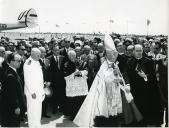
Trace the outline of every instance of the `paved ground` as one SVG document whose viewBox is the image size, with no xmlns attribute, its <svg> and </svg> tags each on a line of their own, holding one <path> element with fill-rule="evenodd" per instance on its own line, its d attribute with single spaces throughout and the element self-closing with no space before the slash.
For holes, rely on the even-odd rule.
<svg viewBox="0 0 169 128">
<path fill-rule="evenodd" d="M 49 128 L 54 127 L 77 127 L 77 125 L 76 125 L 67 117 L 60 113 L 56 113 L 58 114 L 48 114 L 52 117 L 50 118 L 42 118 L 41 124 L 42 122 L 42 127 L 46 127 L 44 128 L 49 127 L 51 127 Z M 27 127 L 28 126 L 27 121 L 26 122 L 22 122 L 21 125 L 21 127 Z"/>
<path fill-rule="evenodd" d="M 42 118 L 41 124 L 42 122 L 42 127 L 46 128 L 51 127 L 49 128 L 60 127 L 78 127 L 77 125 L 72 122 L 69 118 L 69 117 L 64 116 L 62 113 L 53 114 L 49 113 L 47 114 L 51 116 L 51 118 Z M 21 127 L 26 127 L 28 126 L 27 121 L 23 121 L 25 122 L 21 122 Z M 165 121 L 164 124 L 160 127 L 164 127 Z M 0 126 L 1 128 L 1 124 Z"/>
</svg>

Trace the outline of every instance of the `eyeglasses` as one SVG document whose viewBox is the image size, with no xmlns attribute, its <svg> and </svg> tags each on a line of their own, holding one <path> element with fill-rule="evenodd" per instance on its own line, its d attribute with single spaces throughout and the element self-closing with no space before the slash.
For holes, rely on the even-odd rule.
<svg viewBox="0 0 169 128">
<path fill-rule="evenodd" d="M 26 49 L 19 49 L 23 51 Z"/>
</svg>

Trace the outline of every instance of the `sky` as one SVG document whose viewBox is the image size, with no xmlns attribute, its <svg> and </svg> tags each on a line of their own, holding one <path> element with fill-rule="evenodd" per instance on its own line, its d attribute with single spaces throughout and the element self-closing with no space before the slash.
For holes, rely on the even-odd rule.
<svg viewBox="0 0 169 128">
<path fill-rule="evenodd" d="M 22 11 L 27 10 L 31 8 L 35 9 L 38 15 L 38 21 L 39 25 L 35 28 L 31 29 L 27 28 L 26 29 L 14 30 L 12 31 L 29 32 L 76 32 L 89 33 L 106 32 L 106 31 L 119 33 L 124 34 L 128 33 L 133 34 L 149 34 L 168 34 L 169 22 L 169 0 L 0 0 L 0 23 L 8 23 L 16 22 L 19 15 Z M 148 18 L 151 22 L 147 28 L 147 20 Z M 61 27 L 56 27 L 56 24 L 60 26 Z M 112 19 L 113 23 L 109 22 Z"/>
</svg>

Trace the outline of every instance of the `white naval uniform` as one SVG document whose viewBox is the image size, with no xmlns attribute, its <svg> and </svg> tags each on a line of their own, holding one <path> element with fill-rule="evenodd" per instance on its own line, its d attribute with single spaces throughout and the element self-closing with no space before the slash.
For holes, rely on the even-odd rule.
<svg viewBox="0 0 169 128">
<path fill-rule="evenodd" d="M 24 75 L 25 85 L 24 90 L 27 100 L 27 105 L 28 123 L 29 127 L 40 127 L 41 125 L 41 118 L 42 106 L 42 102 L 44 99 L 45 94 L 44 92 L 44 88 L 42 68 L 39 62 L 34 60 L 31 57 L 26 60 L 26 61 L 23 68 L 24 70 Z M 34 99 L 32 98 L 32 94 L 34 93 L 36 94 L 36 98 Z"/>
</svg>

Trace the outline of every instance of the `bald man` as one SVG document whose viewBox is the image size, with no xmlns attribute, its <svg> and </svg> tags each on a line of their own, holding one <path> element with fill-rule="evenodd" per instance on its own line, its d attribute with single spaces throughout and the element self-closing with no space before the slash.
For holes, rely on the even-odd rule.
<svg viewBox="0 0 169 128">
<path fill-rule="evenodd" d="M 156 126 L 160 126 L 162 122 L 162 120 L 160 120 L 160 116 L 163 114 L 162 107 L 162 103 L 160 97 L 159 89 L 157 85 L 157 80 L 153 66 L 153 61 L 143 56 L 143 49 L 142 45 L 138 44 L 137 43 L 134 47 L 134 57 L 132 58 L 128 61 L 126 70 L 128 74 L 127 76 L 128 76 L 131 87 L 131 92 L 133 95 L 134 100 L 136 105 L 142 114 L 143 116 L 143 120 L 135 126 L 141 127 L 142 126 L 146 127 L 148 125 Z"/>
<path fill-rule="evenodd" d="M 25 85 L 24 89 L 27 100 L 27 105 L 28 123 L 29 127 L 41 127 L 41 117 L 42 105 L 42 101 L 43 101 L 45 97 L 44 88 L 44 84 L 42 68 L 39 62 L 39 61 L 41 54 L 40 50 L 37 48 L 33 48 L 31 52 L 31 56 L 27 59 L 24 65 L 24 75 Z"/>
</svg>

